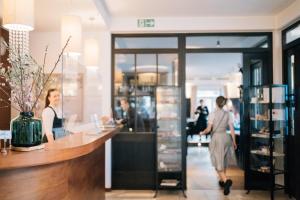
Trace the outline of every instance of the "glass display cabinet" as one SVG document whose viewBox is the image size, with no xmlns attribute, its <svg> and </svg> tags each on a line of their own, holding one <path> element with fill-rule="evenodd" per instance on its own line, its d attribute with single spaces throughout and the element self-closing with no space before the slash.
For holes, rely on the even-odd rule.
<svg viewBox="0 0 300 200">
<path fill-rule="evenodd" d="M 249 136 L 250 140 L 249 149 L 249 158 L 246 173 L 246 183 L 247 189 L 268 189 L 271 193 L 271 199 L 274 199 L 274 191 L 285 189 L 284 178 L 285 180 L 285 165 L 286 161 L 285 156 L 285 141 L 288 131 L 287 115 L 288 113 L 286 104 L 287 88 L 285 85 L 270 85 L 266 86 L 256 86 L 250 88 L 250 112 L 250 125 Z"/>
<path fill-rule="evenodd" d="M 179 189 L 183 191 L 182 155 L 183 157 L 182 150 L 183 150 L 182 143 L 181 115 L 181 91 L 179 87 L 173 86 L 160 86 L 156 88 L 157 108 L 157 184 L 156 189 L 166 189 L 170 188 Z"/>
</svg>

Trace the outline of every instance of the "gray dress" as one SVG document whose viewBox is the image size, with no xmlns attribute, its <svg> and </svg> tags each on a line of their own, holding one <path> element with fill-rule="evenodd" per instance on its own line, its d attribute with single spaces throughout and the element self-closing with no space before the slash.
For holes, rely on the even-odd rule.
<svg viewBox="0 0 300 200">
<path fill-rule="evenodd" d="M 209 117 L 209 123 L 212 124 L 212 138 L 209 147 L 212 165 L 214 166 L 217 171 L 222 171 L 228 167 L 230 165 L 236 165 L 236 160 L 231 136 L 225 132 L 229 124 L 229 123 L 233 123 L 231 118 L 230 113 L 222 109 L 218 109 L 215 111 Z"/>
</svg>

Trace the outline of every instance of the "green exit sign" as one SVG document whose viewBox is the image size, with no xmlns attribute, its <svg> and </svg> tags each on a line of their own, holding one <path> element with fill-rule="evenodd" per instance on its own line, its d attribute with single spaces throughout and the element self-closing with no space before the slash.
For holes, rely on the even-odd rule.
<svg viewBox="0 0 300 200">
<path fill-rule="evenodd" d="M 137 25 L 139 28 L 143 28 L 148 27 L 146 28 L 151 27 L 155 27 L 155 20 L 153 19 L 138 19 L 137 24 Z"/>
</svg>

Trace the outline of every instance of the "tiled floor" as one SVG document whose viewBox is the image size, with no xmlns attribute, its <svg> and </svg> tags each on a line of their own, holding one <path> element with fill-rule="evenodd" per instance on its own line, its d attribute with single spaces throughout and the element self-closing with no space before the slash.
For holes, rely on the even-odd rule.
<svg viewBox="0 0 300 200">
<path fill-rule="evenodd" d="M 119 190 L 106 193 L 106 200 L 146 200 L 150 199 L 165 200 L 185 200 L 183 199 L 190 200 L 268 200 L 271 198 L 267 192 L 257 191 L 253 191 L 246 195 L 244 190 L 232 190 L 231 194 L 227 196 L 224 196 L 221 190 L 187 190 L 186 194 L 188 195 L 185 199 L 180 191 L 160 191 L 157 198 L 153 198 L 155 193 L 154 191 L 138 191 L 128 190 L 124 191 Z M 281 194 L 277 194 L 275 200 L 288 200 L 288 196 Z"/>
<path fill-rule="evenodd" d="M 233 185 L 232 190 L 229 196 L 224 196 L 223 191 L 219 188 L 217 175 L 215 171 L 210 162 L 208 148 L 202 147 L 188 147 L 187 168 L 187 185 L 188 189 L 186 192 L 187 196 L 186 200 L 269 200 L 270 196 L 269 192 L 265 191 L 252 191 L 248 195 L 244 189 L 243 191 L 244 181 L 244 173 L 241 169 L 235 168 L 229 169 L 227 173 L 229 177 L 233 180 Z M 131 190 L 116 190 L 111 192 L 106 193 L 106 200 L 147 200 L 153 199 L 155 192 L 150 190 L 145 191 L 141 190 L 137 191 Z M 184 200 L 182 192 L 178 191 L 159 191 L 158 195 L 156 199 L 159 200 Z M 281 192 L 277 192 L 275 200 L 288 200 L 288 197 Z"/>
</svg>

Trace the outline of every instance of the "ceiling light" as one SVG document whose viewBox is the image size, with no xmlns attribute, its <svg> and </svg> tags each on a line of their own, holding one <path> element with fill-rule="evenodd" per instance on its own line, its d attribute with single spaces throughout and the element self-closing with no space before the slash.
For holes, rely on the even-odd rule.
<svg viewBox="0 0 300 200">
<path fill-rule="evenodd" d="M 34 0 L 4 0 L 3 3 L 3 27 L 9 30 L 22 31 L 32 31 L 34 28 Z"/>
<path fill-rule="evenodd" d="M 219 47 L 221 47 L 220 40 L 217 40 L 216 46 Z"/>
<path fill-rule="evenodd" d="M 63 16 L 61 22 L 61 45 L 63 46 L 69 37 L 71 36 L 71 39 L 69 44 L 67 47 L 65 52 L 69 55 L 79 56 L 81 53 L 82 33 L 82 26 L 81 19 L 79 16 L 71 15 L 65 15 L 67 16 Z"/>
</svg>

